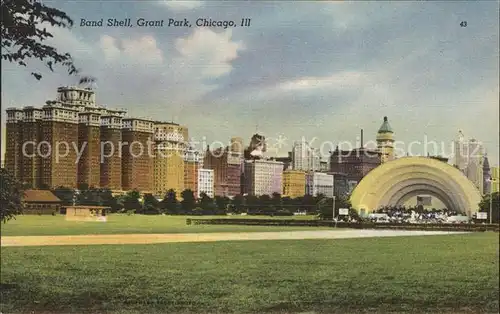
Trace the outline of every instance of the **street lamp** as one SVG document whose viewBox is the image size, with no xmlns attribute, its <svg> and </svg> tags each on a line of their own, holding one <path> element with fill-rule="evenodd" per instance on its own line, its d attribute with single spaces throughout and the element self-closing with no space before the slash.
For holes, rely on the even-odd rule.
<svg viewBox="0 0 500 314">
<path fill-rule="evenodd" d="M 332 215 L 332 220 L 334 220 L 335 216 L 335 205 L 336 197 L 334 194 L 333 198 L 333 202 Z"/>
</svg>

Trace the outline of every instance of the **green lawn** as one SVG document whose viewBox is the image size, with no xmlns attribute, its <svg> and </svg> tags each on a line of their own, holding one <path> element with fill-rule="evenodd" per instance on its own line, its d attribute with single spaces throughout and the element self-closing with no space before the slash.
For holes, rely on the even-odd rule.
<svg viewBox="0 0 500 314">
<path fill-rule="evenodd" d="M 266 241 L 169 244 L 153 245 L 118 245 L 59 247 L 16 247 L 2 248 L 1 263 L 1 281 L 4 287 L 1 313 L 87 313 L 297 313 L 307 311 L 326 313 L 402 313 L 498 313 L 499 276 L 498 233 L 476 233 L 474 234 L 418 237 L 350 239 L 340 240 Z"/>
<path fill-rule="evenodd" d="M 64 216 L 37 216 L 33 215 L 17 216 L 15 220 L 10 220 L 5 224 L 1 224 L 1 236 L 10 236 L 47 235 L 69 235 L 92 234 L 121 234 L 144 233 L 189 233 L 212 232 L 248 232 L 305 230 L 326 229 L 317 227 L 295 227 L 255 226 L 201 225 L 186 225 L 186 218 L 272 218 L 267 216 L 192 216 L 130 215 L 113 214 L 108 216 L 108 222 L 77 222 L 65 221 Z M 290 216 L 288 217 L 274 217 L 274 219 L 313 219 L 313 216 Z"/>
</svg>

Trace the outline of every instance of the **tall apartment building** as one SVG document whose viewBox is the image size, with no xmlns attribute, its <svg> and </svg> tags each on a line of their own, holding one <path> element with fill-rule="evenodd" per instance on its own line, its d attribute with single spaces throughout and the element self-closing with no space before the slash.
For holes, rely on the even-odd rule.
<svg viewBox="0 0 500 314">
<path fill-rule="evenodd" d="M 231 143 L 228 147 L 211 150 L 208 146 L 204 156 L 203 167 L 205 168 L 214 170 L 215 190 L 215 195 L 222 196 L 233 197 L 241 193 L 241 178 L 243 158 L 243 143 L 242 139 L 238 137 L 231 138 Z"/>
<path fill-rule="evenodd" d="M 308 172 L 306 175 L 306 194 L 314 196 L 321 194 L 327 197 L 333 197 L 334 193 L 334 179 L 333 175 L 317 172 Z"/>
<path fill-rule="evenodd" d="M 6 110 L 7 114 L 6 125 L 6 140 L 5 163 L 5 167 L 8 172 L 18 180 L 22 180 L 22 143 L 23 145 L 22 138 L 23 122 L 24 114 L 23 110 L 18 108 L 11 107 Z"/>
<path fill-rule="evenodd" d="M 106 108 L 96 105 L 95 92 L 88 88 L 64 86 L 57 89 L 57 98 L 46 102 L 42 108 L 26 107 L 22 109 L 7 108 L 5 167 L 18 179 L 34 188 L 53 188 L 61 186 L 73 188 L 83 185 L 108 188 L 115 191 L 136 188 L 146 191 L 152 190 L 152 155 L 148 153 L 147 140 L 153 134 L 152 121 L 130 118 L 124 120 L 126 111 Z M 122 169 L 122 156 L 125 164 Z M 122 187 L 122 178 L 125 183 Z M 144 149 L 144 154 L 139 153 Z"/>
<path fill-rule="evenodd" d="M 185 172 L 184 155 L 188 138 L 188 128 L 172 122 L 155 122 L 154 127 L 154 140 L 155 144 L 154 153 L 154 170 L 153 174 L 154 182 L 154 193 L 160 195 L 164 195 L 168 190 L 173 189 L 179 195 L 184 189 Z"/>
<path fill-rule="evenodd" d="M 282 196 L 285 197 L 295 198 L 304 196 L 306 188 L 306 173 L 302 171 L 294 170 L 285 170 L 283 173 L 283 187 Z"/>
<path fill-rule="evenodd" d="M 351 191 L 349 184 L 349 182 L 346 174 L 329 172 L 328 174 L 333 175 L 334 196 L 339 197 L 348 197 Z"/>
<path fill-rule="evenodd" d="M 468 161 L 469 151 L 469 147 L 466 140 L 464 135 L 460 129 L 457 136 L 457 137 L 454 141 L 454 165 L 461 171 L 465 174 L 466 170 L 469 160 Z"/>
<path fill-rule="evenodd" d="M 60 187 L 77 188 L 78 165 L 77 164 L 77 153 L 74 147 L 78 147 L 78 130 L 80 105 L 65 100 L 67 96 L 71 99 L 81 96 L 80 92 L 76 97 L 71 90 L 68 96 L 65 90 L 58 89 L 58 99 L 54 101 L 47 101 L 45 106 L 43 106 L 44 115 L 42 123 L 41 140 L 47 145 L 41 145 L 42 165 L 42 170 L 41 185 L 50 188 Z"/>
<path fill-rule="evenodd" d="M 462 132 L 460 130 L 458 136 L 454 143 L 455 147 L 454 163 L 457 168 L 464 173 L 464 175 L 473 183 L 482 194 L 484 189 L 483 186 L 484 182 L 483 173 L 484 149 L 482 143 L 474 139 L 465 140 Z"/>
<path fill-rule="evenodd" d="M 41 134 L 41 127 L 43 116 L 43 110 L 31 106 L 23 108 L 24 115 L 23 120 L 21 143 L 22 147 L 22 170 L 21 182 L 35 189 L 40 187 L 41 183 L 42 171 L 41 167 L 42 163 L 42 158 L 37 152 L 37 148 L 40 142 Z"/>
<path fill-rule="evenodd" d="M 500 167 L 492 167 L 491 170 L 491 193 L 498 193 L 500 190 L 499 188 L 500 184 Z"/>
<path fill-rule="evenodd" d="M 258 196 L 263 195 L 271 195 L 274 193 L 282 194 L 283 184 L 283 164 L 284 163 L 270 160 L 257 159 L 253 160 L 246 160 L 244 166 L 244 193 L 246 194 Z"/>
<path fill-rule="evenodd" d="M 308 171 L 320 171 L 320 161 L 321 157 L 318 150 L 313 148 L 306 142 L 302 141 L 303 142 L 295 142 L 292 151 L 292 166 L 293 170 Z"/>
<path fill-rule="evenodd" d="M 192 148 L 187 148 L 184 154 L 184 189 L 190 189 L 196 197 L 198 194 L 198 175 L 200 167 L 200 153 Z"/>
<path fill-rule="evenodd" d="M 258 159 L 263 158 L 263 154 L 267 151 L 267 145 L 266 141 L 265 136 L 257 134 L 255 134 L 251 137 L 250 141 L 249 146 L 243 151 L 245 160 L 252 159 Z"/>
<path fill-rule="evenodd" d="M 77 175 L 78 186 L 99 187 L 101 184 L 101 147 L 100 143 L 101 137 L 101 115 L 106 114 L 106 109 L 92 106 L 93 107 L 86 107 L 84 112 L 79 112 L 78 139 L 78 151 L 82 153 L 78 161 L 78 177 Z"/>
<path fill-rule="evenodd" d="M 353 181 L 358 182 L 372 170 L 381 164 L 381 157 L 382 153 L 378 151 L 362 148 L 351 150 L 341 150 L 337 147 L 331 154 L 330 159 L 330 172 L 345 174 L 348 181 Z"/>
<path fill-rule="evenodd" d="M 137 118 L 124 118 L 122 121 L 122 147 L 121 151 L 122 161 L 122 190 L 132 190 L 136 189 L 145 193 L 151 193 L 153 190 L 153 177 L 151 174 L 153 170 L 153 141 L 154 125 L 153 120 Z"/>
<path fill-rule="evenodd" d="M 201 194 L 204 193 L 208 196 L 212 198 L 215 196 L 214 189 L 214 170 L 210 169 L 205 169 L 202 168 L 198 169 L 198 189 L 197 194 L 195 194 L 197 198 L 200 198 Z"/>
<path fill-rule="evenodd" d="M 118 191 L 122 190 L 122 164 L 121 153 L 122 131 L 122 120 L 125 116 L 126 112 L 122 110 L 107 109 L 107 111 L 101 116 L 100 133 L 101 158 L 100 163 L 100 186 L 103 188 L 107 188 L 113 191 Z"/>
</svg>

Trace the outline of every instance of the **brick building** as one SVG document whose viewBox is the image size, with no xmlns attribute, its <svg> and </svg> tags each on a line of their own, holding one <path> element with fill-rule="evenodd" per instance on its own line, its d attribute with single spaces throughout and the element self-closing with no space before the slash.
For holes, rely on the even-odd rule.
<svg viewBox="0 0 500 314">
<path fill-rule="evenodd" d="M 193 193 L 196 198 L 198 194 L 198 178 L 200 166 L 200 159 L 199 152 L 192 149 L 187 149 L 184 155 L 184 189 L 190 189 Z"/>
<path fill-rule="evenodd" d="M 116 110 L 109 109 L 101 116 L 100 133 L 101 149 L 100 172 L 100 186 L 114 191 L 118 191 L 122 190 L 122 165 L 120 145 L 122 138 L 122 120 L 125 116 L 125 111 L 121 110 Z"/>
<path fill-rule="evenodd" d="M 41 168 L 42 158 L 37 152 L 37 147 L 41 140 L 41 129 L 43 114 L 43 110 L 29 106 L 22 109 L 24 113 L 22 132 L 22 139 L 21 143 L 24 147 L 22 153 L 22 172 L 21 181 L 32 188 L 40 188 L 42 173 Z"/>
<path fill-rule="evenodd" d="M 122 155 L 122 188 L 125 190 L 132 190 L 136 189 L 144 193 L 151 193 L 153 190 L 153 178 L 152 174 L 153 168 L 153 154 L 152 156 L 154 124 L 153 121 L 147 119 L 133 118 L 124 118 L 122 126 L 122 147 L 121 151 Z"/>
<path fill-rule="evenodd" d="M 218 148 L 211 151 L 208 146 L 204 157 L 203 168 L 214 170 L 214 175 L 215 195 L 222 196 L 233 197 L 241 193 L 241 177 L 243 161 L 243 146 L 241 138 L 232 138 L 230 146 L 223 148 Z"/>
<path fill-rule="evenodd" d="M 172 189 L 179 195 L 185 189 L 184 185 L 185 181 L 185 169 L 184 154 L 186 150 L 186 143 L 188 139 L 188 128 L 172 122 L 154 122 L 154 151 L 153 190 L 156 195 L 163 196 L 168 190 Z"/>
<path fill-rule="evenodd" d="M 381 155 L 380 151 L 361 148 L 348 151 L 341 150 L 337 149 L 331 153 L 330 160 L 330 172 L 337 173 L 343 173 L 348 180 L 358 182 L 372 170 L 381 164 Z"/>
</svg>

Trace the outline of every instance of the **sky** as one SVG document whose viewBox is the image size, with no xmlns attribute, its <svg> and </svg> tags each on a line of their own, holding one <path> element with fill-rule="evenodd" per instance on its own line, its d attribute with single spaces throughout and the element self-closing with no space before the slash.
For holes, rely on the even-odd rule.
<svg viewBox="0 0 500 314">
<path fill-rule="evenodd" d="M 49 41 L 61 51 L 70 52 L 83 73 L 97 78 L 95 85 L 97 103 L 126 109 L 130 116 L 152 117 L 156 120 L 174 121 L 188 127 L 190 136 L 196 141 L 228 143 L 231 136 L 240 136 L 248 144 L 250 137 L 257 132 L 267 137 L 275 155 L 285 156 L 294 141 L 306 140 L 325 154 L 340 141 L 359 142 L 360 129 L 364 129 L 364 141 L 374 141 L 384 116 L 388 117 L 396 138 L 408 147 L 410 142 L 437 141 L 441 150 L 428 149 L 430 154 L 451 155 L 451 143 L 461 129 L 466 136 L 483 142 L 492 165 L 498 165 L 499 137 L 499 3 L 495 1 L 398 2 L 296 2 L 280 1 L 226 2 L 191 1 L 43 1 L 47 5 L 64 10 L 76 22 L 72 29 L 47 28 L 55 37 Z M 46 100 L 55 99 L 57 86 L 76 84 L 77 78 L 68 76 L 61 66 L 51 72 L 36 61 L 29 61 L 27 69 L 2 61 L 2 126 L 5 125 L 5 107 L 42 106 Z M 80 27 L 81 18 L 89 20 L 130 18 L 133 25 L 140 18 L 148 20 L 188 19 L 193 27 Z M 196 27 L 197 18 L 236 22 L 239 27 Z M 423 144 L 412 145 L 412 154 L 427 154 Z M 42 71 L 43 79 L 37 82 L 30 74 L 34 70 Z M 243 18 L 252 19 L 249 27 L 239 26 Z M 466 27 L 459 26 L 462 21 L 468 22 Z"/>
</svg>

